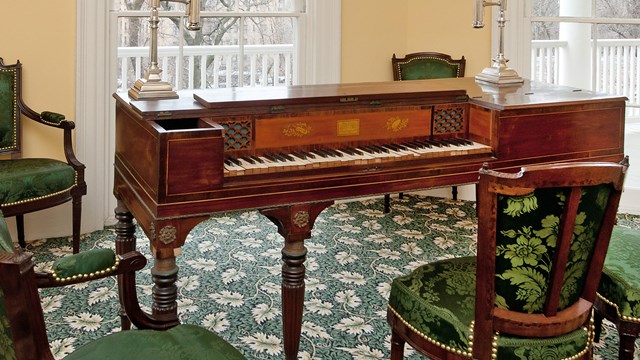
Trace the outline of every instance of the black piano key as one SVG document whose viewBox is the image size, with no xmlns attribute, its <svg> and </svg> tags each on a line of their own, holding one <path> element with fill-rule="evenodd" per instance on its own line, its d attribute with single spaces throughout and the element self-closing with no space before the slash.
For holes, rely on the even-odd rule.
<svg viewBox="0 0 640 360">
<path fill-rule="evenodd" d="M 429 143 L 425 141 L 419 140 L 417 141 L 415 141 L 423 146 L 423 147 L 428 148 L 432 148 L 432 145 Z"/>
<path fill-rule="evenodd" d="M 279 162 L 279 161 L 275 156 L 275 155 L 270 153 L 266 153 L 265 155 L 264 153 L 264 157 L 270 161 L 275 162 Z"/>
<path fill-rule="evenodd" d="M 326 153 L 325 153 L 320 149 L 316 149 L 311 152 L 311 153 L 323 158 L 327 158 L 328 157 Z"/>
<path fill-rule="evenodd" d="M 334 149 L 326 149 L 333 155 L 331 156 L 338 157 L 343 157 L 343 154 L 340 152 Z"/>
<path fill-rule="evenodd" d="M 241 159 L 249 163 L 250 164 L 255 164 L 256 162 L 255 160 L 250 157 L 246 156 L 243 156 Z"/>
<path fill-rule="evenodd" d="M 295 160 L 291 155 L 283 153 L 281 153 L 277 154 L 286 160 L 291 161 L 295 161 Z"/>
</svg>

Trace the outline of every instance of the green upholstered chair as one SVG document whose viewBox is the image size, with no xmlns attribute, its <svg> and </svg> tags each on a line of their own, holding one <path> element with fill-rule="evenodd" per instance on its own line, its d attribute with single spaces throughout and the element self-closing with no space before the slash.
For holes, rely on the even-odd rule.
<svg viewBox="0 0 640 360">
<path fill-rule="evenodd" d="M 464 56 L 459 59 L 453 59 L 450 55 L 437 52 L 419 52 L 407 54 L 404 58 L 397 58 L 395 53 L 392 57 L 392 64 L 393 76 L 395 81 L 415 80 L 464 77 L 466 60 Z M 384 198 L 384 213 L 390 212 L 390 195 L 386 194 Z M 457 201 L 457 186 L 452 186 L 452 198 Z M 401 192 L 398 197 L 402 198 L 403 194 Z"/>
<path fill-rule="evenodd" d="M 640 334 L 640 231 L 626 227 L 616 226 L 613 231 L 602 274 L 596 300 L 594 304 L 595 310 L 596 340 L 599 342 L 602 316 L 614 323 L 618 331 L 620 341 L 618 358 L 625 360 L 634 359 L 635 341 Z"/>
<path fill-rule="evenodd" d="M 460 59 L 453 59 L 450 55 L 437 52 L 418 52 L 408 54 L 403 58 L 397 58 L 394 53 L 392 57 L 393 76 L 395 81 L 448 78 L 464 77 L 466 60 L 463 55 Z"/>
<path fill-rule="evenodd" d="M 12 65 L 5 65 L 0 57 L 0 156 L 6 155 L 0 162 L 0 208 L 8 218 L 15 215 L 19 245 L 25 247 L 24 214 L 52 207 L 72 200 L 72 237 L 74 254 L 79 251 L 81 217 L 81 197 L 86 194 L 86 185 L 84 179 L 84 165 L 76 159 L 72 146 L 72 130 L 75 126 L 74 122 L 68 120 L 61 114 L 46 111 L 41 113 L 35 112 L 24 103 L 21 94 L 21 77 L 22 65 L 19 61 Z M 61 130 L 63 150 L 65 157 L 65 161 L 47 158 L 21 158 L 21 138 L 27 135 L 21 133 L 21 123 L 22 119 L 29 119 L 44 126 L 56 128 Z"/>
<path fill-rule="evenodd" d="M 422 266 L 405 276 L 398 277 L 392 282 L 388 307 L 388 321 L 392 328 L 391 360 L 402 359 L 405 342 L 432 359 L 472 358 L 477 359 L 574 359 L 590 357 L 593 334 L 591 319 L 592 308 L 620 197 L 626 165 L 610 163 L 569 163 L 525 167 L 518 174 L 496 172 L 485 168 L 481 169 L 477 193 L 478 221 L 477 256 L 441 260 Z"/>
<path fill-rule="evenodd" d="M 0 212 L 0 358 L 6 360 L 54 360 L 49 347 L 43 312 L 38 292 L 38 287 L 62 286 L 115 275 L 135 282 L 135 271 L 143 268 L 147 262 L 144 256 L 134 251 L 121 256 L 116 256 L 113 251 L 105 249 L 92 250 L 62 258 L 55 262 L 51 273 L 35 273 L 31 257 L 19 247 L 14 248 L 5 221 Z M 121 360 L 158 359 L 228 360 L 245 359 L 238 351 L 221 338 L 205 329 L 194 325 L 179 325 L 166 330 L 129 330 L 111 334 L 88 343 L 79 348 L 64 359 L 71 360 L 78 359 L 97 360 L 117 359 Z M 124 301 L 126 313 L 137 310 L 130 304 L 137 304 L 137 299 Z"/>
</svg>

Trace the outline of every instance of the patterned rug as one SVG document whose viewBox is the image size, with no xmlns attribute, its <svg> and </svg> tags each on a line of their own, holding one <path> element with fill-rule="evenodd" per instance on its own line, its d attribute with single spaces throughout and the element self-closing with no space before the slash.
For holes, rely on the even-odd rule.
<svg viewBox="0 0 640 360">
<path fill-rule="evenodd" d="M 312 239 L 306 241 L 308 251 L 304 320 L 300 351 L 301 359 L 389 359 L 390 331 L 385 319 L 390 280 L 424 263 L 438 259 L 474 254 L 476 249 L 475 203 L 406 195 L 404 199 L 392 198 L 392 212 L 384 215 L 382 199 L 373 199 L 336 204 L 323 212 L 316 222 Z M 218 214 L 197 226 L 190 235 L 179 259 L 179 314 L 182 322 L 201 325 L 216 332 L 229 341 L 250 359 L 283 359 L 280 300 L 281 249 L 283 242 L 274 225 L 255 211 Z M 58 360 L 90 340 L 119 330 L 117 290 L 115 279 L 105 279 L 88 284 L 41 290 L 51 346 Z M 34 253 L 37 270 L 49 267 L 54 259 L 71 252 L 69 238 L 57 238 L 31 243 L 28 249 Z M 616 359 L 618 336 L 611 323 L 605 323 L 601 342 L 595 345 L 595 359 Z M 81 250 L 115 246 L 113 228 L 84 235 Z M 139 277 L 139 298 L 148 306 L 150 301 L 151 285 L 149 266 Z M 640 218 L 621 214 L 619 224 L 640 228 Z M 150 258 L 147 239 L 138 231 L 138 249 Z M 410 350 L 405 353 L 407 359 L 421 359 L 418 354 Z"/>
</svg>

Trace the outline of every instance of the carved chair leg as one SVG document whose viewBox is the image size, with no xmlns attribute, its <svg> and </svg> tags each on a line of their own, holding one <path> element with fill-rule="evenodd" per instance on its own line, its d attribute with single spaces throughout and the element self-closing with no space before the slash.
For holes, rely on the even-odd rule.
<svg viewBox="0 0 640 360">
<path fill-rule="evenodd" d="M 638 336 L 638 330 L 634 324 L 625 323 L 623 320 L 620 320 L 618 326 L 619 342 L 620 340 L 619 349 L 619 354 L 618 358 L 621 360 L 632 360 L 636 358 L 634 358 L 635 346 L 635 341 Z"/>
<path fill-rule="evenodd" d="M 404 352 L 405 342 L 400 335 L 399 335 L 394 331 L 392 331 L 391 342 L 391 360 L 402 360 L 404 357 Z"/>
<path fill-rule="evenodd" d="M 25 238 L 24 223 L 24 216 L 22 215 L 16 215 L 16 223 L 18 242 L 20 246 L 20 247 L 25 248 L 26 246 Z"/>
<path fill-rule="evenodd" d="M 385 194 L 384 197 L 384 213 L 389 213 L 390 211 L 390 194 Z"/>
<path fill-rule="evenodd" d="M 598 311 L 594 309 L 594 326 L 595 330 L 594 335 L 594 342 L 595 342 L 599 343 L 602 329 L 602 324 L 603 318 L 602 314 Z"/>
<path fill-rule="evenodd" d="M 452 189 L 452 199 L 454 200 L 458 200 L 458 190 L 457 186 L 453 186 Z"/>
<path fill-rule="evenodd" d="M 81 220 L 82 209 L 82 205 L 81 196 L 75 196 L 72 201 L 72 250 L 75 255 L 79 252 L 80 244 Z"/>
</svg>

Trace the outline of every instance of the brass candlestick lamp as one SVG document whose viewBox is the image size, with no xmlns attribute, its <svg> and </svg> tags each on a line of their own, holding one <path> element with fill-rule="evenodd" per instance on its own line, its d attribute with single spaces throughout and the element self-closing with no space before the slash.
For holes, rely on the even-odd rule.
<svg viewBox="0 0 640 360">
<path fill-rule="evenodd" d="M 170 83 L 162 80 L 161 75 L 162 70 L 158 67 L 158 51 L 157 47 L 158 27 L 159 22 L 158 9 L 160 0 L 150 0 L 151 14 L 149 21 L 150 25 L 150 63 L 146 71 L 145 78 L 138 79 L 128 91 L 129 97 L 135 100 L 167 99 L 178 98 L 177 94 Z M 186 28 L 191 31 L 195 31 L 200 30 L 200 8 L 201 0 L 162 0 L 165 1 L 178 2 L 187 4 L 186 13 L 188 17 Z"/>
<path fill-rule="evenodd" d="M 485 68 L 482 72 L 475 77 L 477 81 L 482 82 L 499 85 L 512 85 L 524 82 L 523 78 L 519 76 L 515 70 L 507 66 L 508 59 L 504 57 L 504 29 L 506 21 L 505 14 L 507 7 L 507 0 L 499 0 L 495 2 L 490 2 L 482 0 L 474 0 L 474 17 L 473 28 L 484 28 L 483 18 L 484 12 L 484 7 L 489 6 L 499 6 L 499 16 L 497 21 L 499 28 L 499 50 L 497 56 L 492 59 L 494 66 Z"/>
</svg>

